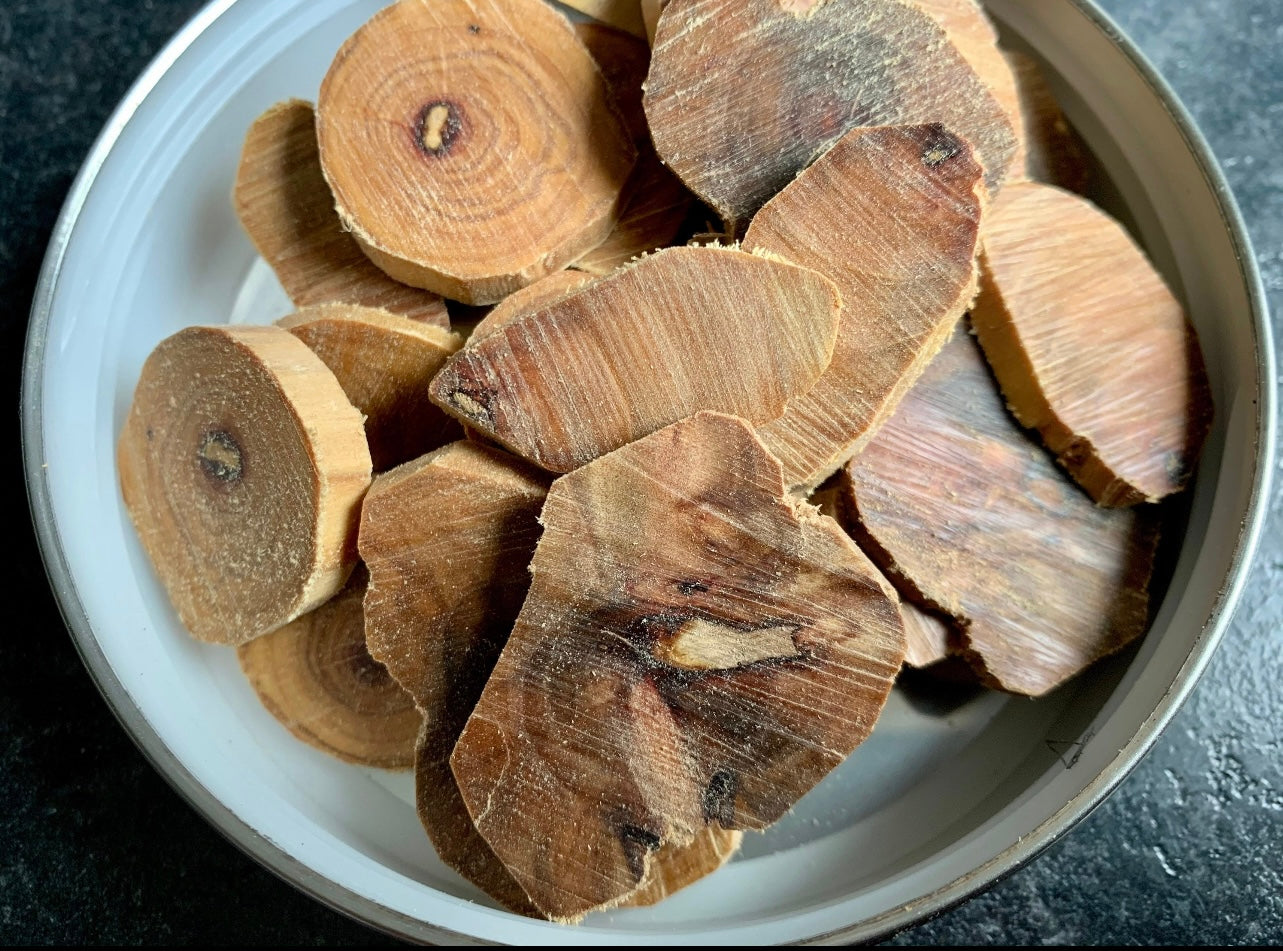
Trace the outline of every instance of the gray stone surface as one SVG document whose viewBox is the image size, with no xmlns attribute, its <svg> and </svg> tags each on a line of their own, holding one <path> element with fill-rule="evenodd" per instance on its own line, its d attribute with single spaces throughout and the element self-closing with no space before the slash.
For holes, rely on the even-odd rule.
<svg viewBox="0 0 1283 951">
<path fill-rule="evenodd" d="M 137 752 L 102 702 L 74 652 L 44 579 L 25 513 L 16 427 L 2 449 L 10 480 L 10 526 L 19 564 L 4 579 L 13 618 L 0 642 L 0 943 L 131 943 L 370 944 L 384 939 L 295 892 L 234 850 L 171 792 Z M 1026 868 L 966 904 L 895 938 L 896 943 L 1283 943 L 1283 570 L 1283 470 L 1279 473 L 1263 547 L 1242 605 L 1204 680 L 1154 751 L 1093 816 Z M 3 0 L 0 9 L 0 340 L 11 357 L 6 377 L 14 406 L 26 316 L 44 247 L 70 181 L 107 115 L 151 56 L 199 5 L 197 0 Z M 1276 315 L 1283 312 L 1283 172 L 1275 153 L 1283 137 L 1283 5 L 1277 0 L 1210 0 L 1188 5 L 1164 0 L 1104 0 L 1104 4 L 1158 66 L 1193 112 L 1220 159 L 1247 217 Z"/>
</svg>

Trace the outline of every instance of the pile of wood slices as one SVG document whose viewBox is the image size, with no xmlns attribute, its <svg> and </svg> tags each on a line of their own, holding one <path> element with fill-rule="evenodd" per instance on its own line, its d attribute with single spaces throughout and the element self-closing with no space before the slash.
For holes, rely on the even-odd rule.
<svg viewBox="0 0 1283 951">
<path fill-rule="evenodd" d="M 162 342 L 146 363 L 118 449 L 124 500 L 184 625 L 199 639 L 233 645 L 262 700 L 297 736 L 351 762 L 416 769 L 420 818 L 441 857 L 511 910 L 568 923 L 595 909 L 653 903 L 726 863 L 747 831 L 769 827 L 870 734 L 901 666 L 953 665 L 999 689 L 1040 696 L 1144 632 L 1158 529 L 1155 502 L 1185 486 L 1210 423 L 1210 396 L 1197 342 L 1178 302 L 1121 226 L 1073 192 L 1087 186 L 1085 155 L 1031 61 L 1003 50 L 972 0 L 585 0 L 586 11 L 642 35 L 570 20 L 542 0 L 403 0 L 376 15 L 341 47 L 313 105 L 295 100 L 271 108 L 249 129 L 234 200 L 244 226 L 300 310 L 271 327 L 191 327 Z"/>
</svg>

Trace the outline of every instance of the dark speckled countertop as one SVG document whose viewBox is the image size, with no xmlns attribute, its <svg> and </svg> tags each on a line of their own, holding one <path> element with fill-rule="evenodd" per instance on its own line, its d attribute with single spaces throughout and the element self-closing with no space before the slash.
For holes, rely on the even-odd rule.
<svg viewBox="0 0 1283 951">
<path fill-rule="evenodd" d="M 28 311 L 44 248 L 71 180 L 110 111 L 152 56 L 200 5 L 200 0 L 0 0 L 0 312 L 13 430 L 3 450 L 9 476 L 12 565 L 4 580 L 13 617 L 0 642 L 0 943 L 132 943 L 367 944 L 385 939 L 295 892 L 228 844 L 153 772 L 107 709 L 72 647 L 44 577 L 25 507 L 17 427 L 18 378 Z M 896 943 L 1082 944 L 1283 943 L 1283 467 L 1277 464 L 1272 510 L 1248 588 L 1222 646 L 1192 698 L 1143 763 L 1091 817 L 1033 863 L 977 898 L 896 938 Z M 1246 216 L 1272 304 L 1276 337 L 1283 332 L 1283 168 L 1276 157 L 1283 138 L 1283 4 L 1278 0 L 1101 0 L 1103 5 L 1149 56 L 1190 108 L 1223 166 Z"/>
</svg>

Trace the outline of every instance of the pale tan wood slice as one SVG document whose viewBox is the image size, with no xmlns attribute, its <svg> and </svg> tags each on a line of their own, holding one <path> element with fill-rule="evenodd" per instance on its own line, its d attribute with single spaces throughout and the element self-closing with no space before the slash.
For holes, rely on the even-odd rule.
<svg viewBox="0 0 1283 951">
<path fill-rule="evenodd" d="M 563 16 L 542 0 L 402 0 L 375 15 L 343 45 L 324 80 L 318 102 L 317 130 L 322 168 L 334 194 L 339 215 L 373 261 L 393 278 L 469 304 L 492 303 L 573 261 L 603 241 L 615 225 L 621 191 L 635 162 L 635 151 L 596 64 Z"/>
<path fill-rule="evenodd" d="M 123 499 L 140 538 L 186 629 L 202 641 L 243 644 L 308 612 L 341 590 L 356 562 L 356 533 L 360 502 L 371 479 L 371 462 L 359 413 L 347 399 L 331 371 L 299 339 L 277 327 L 190 327 L 162 341 L 146 361 L 116 450 Z"/>
<path fill-rule="evenodd" d="M 271 107 L 251 125 L 243 149 L 233 195 L 235 209 L 243 227 L 297 308 L 333 302 L 381 308 L 417 321 L 449 328 L 449 317 L 443 300 L 437 295 L 393 281 L 367 258 L 351 235 L 342 227 L 320 165 L 313 105 L 303 100 L 290 100 Z"/>
<path fill-rule="evenodd" d="M 590 284 L 573 295 L 507 325 L 452 357 L 431 385 L 433 400 L 466 423 L 544 468 L 562 473 L 702 409 L 733 412 L 759 423 L 779 416 L 788 401 L 809 390 L 830 360 L 841 302 L 833 283 L 812 270 L 736 250 L 708 248 L 674 248 L 655 253 Z"/>
<path fill-rule="evenodd" d="M 637 0 L 557 0 L 565 5 L 582 13 L 598 21 L 641 38 L 645 37 L 645 26 Z"/>
<path fill-rule="evenodd" d="M 376 478 L 363 505 L 359 544 L 372 577 L 365 602 L 366 636 L 370 652 L 413 697 L 425 719 L 416 754 L 416 784 L 419 816 L 442 860 L 507 907 L 529 915 L 537 912 L 476 832 L 449 770 L 448 758 L 508 636 L 530 583 L 528 567 L 539 536 L 538 516 L 549 484 L 542 474 L 499 450 L 467 442 L 458 442 Z"/>
<path fill-rule="evenodd" d="M 782 417 L 761 427 L 762 440 L 783 463 L 789 485 L 810 488 L 820 483 L 866 443 L 938 350 L 973 299 L 976 288 L 976 256 L 984 197 L 982 170 L 966 143 L 939 125 L 854 129 L 759 212 L 745 236 L 745 248 L 766 250 L 826 274 L 837 283 L 844 303 L 833 360 L 814 388 L 792 401 Z"/>
<path fill-rule="evenodd" d="M 688 217 L 694 198 L 678 178 L 661 163 L 649 144 L 642 147 L 638 162 L 626 190 L 628 196 L 617 225 L 605 242 L 574 263 L 574 268 L 598 275 L 607 274 L 638 256 L 667 247 L 674 241 Z"/>
<path fill-rule="evenodd" d="M 528 314 L 541 309 L 570 295 L 592 280 L 592 275 L 573 269 L 554 273 L 510 295 L 498 304 L 476 325 L 468 339 L 468 346 L 473 346 L 497 330 Z"/>
<path fill-rule="evenodd" d="M 702 412 L 623 448 L 555 481 L 541 516 L 544 529 L 532 566 L 533 583 L 512 634 L 451 758 L 452 768 L 476 826 L 540 910 L 555 920 L 575 920 L 587 910 L 626 899 L 647 883 L 656 851 L 689 844 L 704 828 L 761 829 L 776 820 L 870 733 L 904 657 L 904 636 L 898 612 L 881 576 L 834 521 L 787 495 L 779 466 L 742 419 Z"/>
<path fill-rule="evenodd" d="M 1096 507 L 1010 417 L 974 339 L 961 330 L 929 367 L 875 439 L 843 470 L 859 543 L 896 582 L 902 593 L 954 619 L 959 624 L 962 651 L 988 684 L 1017 693 L 1040 696 L 1141 635 L 1147 623 L 1148 587 L 1157 540 L 1157 515 L 1147 507 L 1121 510 Z"/>
<path fill-rule="evenodd" d="M 450 355 L 462 347 L 462 338 L 457 334 L 380 310 L 344 305 L 324 305 L 303 310 L 277 322 L 304 342 L 332 370 L 350 401 L 365 417 L 365 430 L 375 472 L 384 471 L 462 437 L 461 426 L 429 402 L 428 385 Z"/>
<path fill-rule="evenodd" d="M 411 768 L 421 718 L 411 698 L 370 655 L 366 647 L 363 601 L 368 575 L 359 565 L 342 591 L 320 607 L 274 631 L 236 648 L 239 664 L 267 710 L 298 739 L 337 758 L 358 765 L 395 770 Z"/>
<path fill-rule="evenodd" d="M 672 0 L 659 19 L 644 102 L 654 143 L 661 158 L 696 193 L 727 219 L 745 221 L 816 158 L 854 127 L 940 122 L 971 144 L 987 170 L 987 187 L 996 194 L 1016 149 L 1015 135 L 1006 112 L 938 25 L 922 10 L 896 0 L 844 0 L 779 4 L 778 0 Z"/>
<path fill-rule="evenodd" d="M 1025 135 L 1025 162 L 1023 178 L 1052 184 L 1084 195 L 1092 182 L 1091 162 L 1088 149 L 1066 118 L 1038 62 L 1026 54 L 1015 51 L 1004 51 L 1005 56 L 1016 78 L 1018 99 Z"/>
<path fill-rule="evenodd" d="M 1175 295 L 1122 226 L 1084 199 L 1048 185 L 1021 182 L 996 202 L 985 222 L 981 291 L 973 312 L 974 328 L 1010 406 L 1023 424 L 1036 430 L 1077 482 L 1100 504 L 1114 506 L 1157 500 L 1182 489 L 1191 477 L 1212 419 L 1211 395 L 1198 339 Z"/>
<path fill-rule="evenodd" d="M 649 147 L 649 132 L 642 104 L 642 87 L 648 71 L 650 59 L 650 48 L 645 39 L 599 23 L 581 22 L 573 26 L 581 42 L 585 45 L 600 69 L 610 92 L 625 121 L 626 128 L 639 148 Z"/>
</svg>

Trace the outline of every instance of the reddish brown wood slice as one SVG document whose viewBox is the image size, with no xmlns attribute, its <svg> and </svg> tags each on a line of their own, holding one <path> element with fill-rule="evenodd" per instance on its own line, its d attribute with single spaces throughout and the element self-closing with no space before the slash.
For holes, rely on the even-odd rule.
<svg viewBox="0 0 1283 951">
<path fill-rule="evenodd" d="M 243 227 L 296 306 L 303 307 L 333 302 L 379 308 L 416 320 L 449 328 L 449 316 L 441 297 L 394 281 L 375 266 L 342 226 L 320 164 L 313 106 L 306 101 L 291 100 L 275 105 L 256 120 L 247 134 L 234 189 L 234 204 Z"/>
<path fill-rule="evenodd" d="M 960 625 L 964 653 L 989 684 L 1018 693 L 1040 696 L 1142 634 L 1147 621 L 1148 587 L 1157 539 L 1157 516 L 1148 508 L 1121 510 L 1099 508 L 1073 485 L 1009 415 L 974 339 L 960 331 L 938 356 L 873 441 L 843 470 L 860 544 L 895 579 L 902 592 L 953 618 Z"/>
<path fill-rule="evenodd" d="M 784 415 L 760 428 L 763 441 L 783 464 L 789 485 L 814 487 L 862 448 L 937 351 L 975 296 L 976 254 L 983 205 L 982 169 L 966 144 L 939 125 L 854 129 L 759 212 L 745 236 L 745 248 L 766 250 L 832 277 L 842 294 L 843 309 L 832 362 L 813 388 L 790 403 Z"/>
<path fill-rule="evenodd" d="M 1035 428 L 1068 471 L 1100 504 L 1113 506 L 1158 500 L 1186 486 L 1211 423 L 1212 405 L 1201 349 L 1179 301 L 1121 225 L 1080 197 L 1047 185 L 1022 183 L 1005 192 L 986 219 L 981 290 L 973 315 L 974 328 L 1011 408 L 1024 425 Z"/>
<path fill-rule="evenodd" d="M 440 327 L 426 325 L 385 311 L 344 305 L 327 305 L 305 309 L 279 322 L 317 354 L 337 378 L 349 400 L 365 417 L 365 430 L 375 472 L 384 471 L 463 436 L 460 425 L 429 402 L 428 385 L 449 356 L 461 348 L 463 338 Z"/>
<path fill-rule="evenodd" d="M 116 453 L 124 501 L 141 540 L 186 629 L 201 640 L 238 645 L 273 630 L 320 605 L 341 589 L 356 562 L 356 534 L 360 502 L 370 482 L 371 462 L 359 413 L 349 402 L 331 371 L 301 341 L 279 327 L 190 327 L 160 342 L 144 365 Z"/>
<path fill-rule="evenodd" d="M 500 329 L 452 357 L 431 385 L 433 400 L 467 424 L 544 468 L 562 473 L 702 409 L 732 412 L 758 423 L 779 417 L 788 401 L 809 390 L 830 361 L 841 303 L 833 283 L 813 270 L 735 250 L 712 248 L 675 248 L 661 251 L 598 280 L 578 292 Z"/>
<path fill-rule="evenodd" d="M 741 419 L 703 412 L 623 448 L 554 482 L 541 518 L 545 529 L 532 565 L 533 583 L 507 646 L 453 754 L 452 767 L 477 828 L 540 909 L 555 920 L 573 920 L 592 908 L 626 898 L 646 883 L 655 851 L 687 844 L 704 828 L 761 829 L 776 820 L 870 733 L 903 659 L 905 635 L 883 579 L 836 523 L 787 495 L 779 466 Z"/>
<path fill-rule="evenodd" d="M 996 193 L 1015 153 L 1016 142 L 1009 116 L 940 28 L 924 11 L 896 0 L 846 0 L 781 4 L 778 0 L 672 0 L 659 19 L 644 103 L 656 149 L 667 165 L 696 193 L 728 219 L 745 220 L 853 127 L 940 122 L 971 143 L 986 169 L 988 188 Z"/>
<path fill-rule="evenodd" d="M 403 0 L 379 12 L 343 45 L 323 82 L 318 103 L 317 128 L 321 162 L 341 218 L 373 261 L 392 277 L 469 304 L 490 303 L 565 266 L 602 242 L 614 226 L 622 189 L 637 156 L 596 64 L 565 18 L 542 0 Z"/>
<path fill-rule="evenodd" d="M 331 600 L 301 618 L 236 649 L 240 665 L 265 707 L 298 739 L 337 758 L 363 766 L 401 770 L 411 768 L 421 718 L 411 698 L 370 655 L 366 647 L 363 603 L 368 575 L 359 565 L 343 590 Z"/>
</svg>

